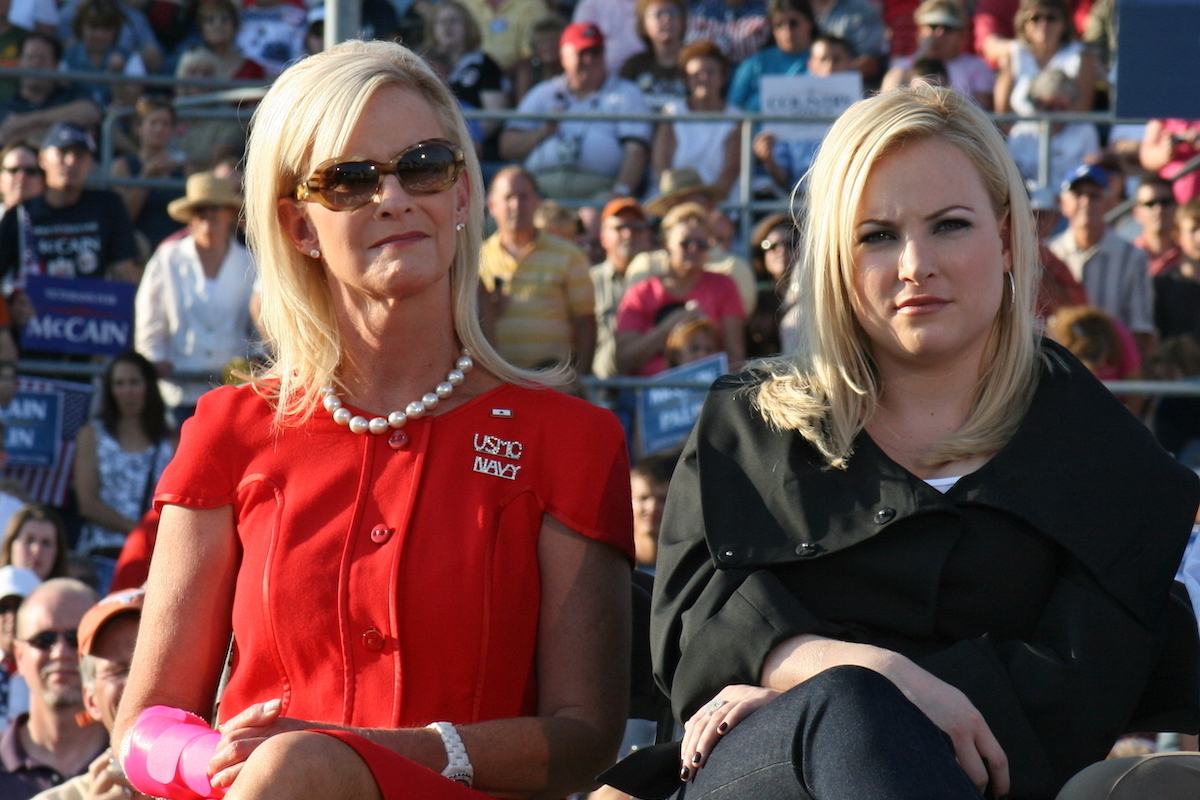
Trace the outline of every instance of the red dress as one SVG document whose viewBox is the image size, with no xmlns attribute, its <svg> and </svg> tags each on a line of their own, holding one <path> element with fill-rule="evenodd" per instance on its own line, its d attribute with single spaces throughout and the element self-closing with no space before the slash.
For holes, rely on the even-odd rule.
<svg viewBox="0 0 1200 800">
<path fill-rule="evenodd" d="M 409 728 L 440 720 L 461 724 L 536 714 L 535 652 L 540 593 L 537 546 L 543 513 L 549 513 L 579 533 L 633 554 L 627 453 L 621 429 L 612 413 L 558 392 L 502 385 L 442 415 L 412 420 L 403 429 L 410 441 L 394 450 L 387 435 L 352 434 L 320 409 L 304 426 L 275 428 L 272 407 L 248 387 L 216 389 L 201 398 L 196 415 L 184 425 L 180 449 L 161 479 L 154 503 L 207 509 L 232 503 L 242 552 L 233 605 L 234 667 L 219 712 L 223 721 L 253 703 L 281 697 L 285 716 L 358 727 Z M 365 741 L 351 736 L 351 743 L 376 768 Z"/>
</svg>

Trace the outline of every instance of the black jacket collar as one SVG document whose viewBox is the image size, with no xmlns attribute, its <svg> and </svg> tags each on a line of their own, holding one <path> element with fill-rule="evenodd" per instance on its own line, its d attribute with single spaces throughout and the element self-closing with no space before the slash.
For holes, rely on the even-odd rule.
<svg viewBox="0 0 1200 800">
<path fill-rule="evenodd" d="M 1176 572 L 1199 496 L 1197 476 L 1164 453 L 1147 430 L 1066 350 L 1047 340 L 1042 345 L 1062 363 L 1043 372 L 1025 419 L 1007 446 L 975 473 L 964 476 L 945 496 L 889 459 L 864 432 L 860 434 L 845 473 L 826 466 L 798 435 L 779 436 L 750 405 L 744 379 L 726 378 L 714 388 L 726 395 L 721 402 L 709 403 L 705 411 L 723 416 L 730 423 L 698 426 L 712 433 L 697 445 L 707 482 L 701 494 L 708 531 L 738 531 L 737 543 L 708 540 L 715 563 L 727 567 L 766 562 L 776 563 L 818 556 L 863 541 L 901 518 L 932 512 L 958 513 L 969 504 L 985 505 L 1014 515 L 1055 540 L 1080 560 L 1115 597 L 1143 622 L 1150 623 L 1161 613 L 1162 582 Z M 1121 502 L 1130 496 L 1143 499 L 1134 505 Z"/>
</svg>

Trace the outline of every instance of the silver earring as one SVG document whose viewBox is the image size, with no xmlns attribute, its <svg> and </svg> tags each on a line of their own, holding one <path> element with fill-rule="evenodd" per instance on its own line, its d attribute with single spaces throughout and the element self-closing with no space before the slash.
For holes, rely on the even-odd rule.
<svg viewBox="0 0 1200 800">
<path fill-rule="evenodd" d="M 458 232 L 462 232 L 465 228 L 466 227 L 465 223 L 460 222 L 456 224 L 455 229 Z"/>
<path fill-rule="evenodd" d="M 318 259 L 321 257 L 321 253 L 319 249 L 314 248 L 309 251 L 310 258 L 311 257 L 314 259 Z"/>
<path fill-rule="evenodd" d="M 1015 280 L 1011 270 L 1006 272 L 1009 284 L 1010 292 L 1010 309 L 1015 307 Z"/>
</svg>

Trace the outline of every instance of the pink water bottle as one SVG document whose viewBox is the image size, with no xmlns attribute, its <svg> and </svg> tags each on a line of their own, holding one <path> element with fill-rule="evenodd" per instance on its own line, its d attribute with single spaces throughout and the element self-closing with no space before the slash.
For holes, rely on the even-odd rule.
<svg viewBox="0 0 1200 800">
<path fill-rule="evenodd" d="M 196 715 L 181 709 L 164 706 L 152 706 L 142 711 L 133 729 L 128 752 L 124 759 L 124 770 L 131 784 L 142 793 L 171 800 L 199 800 L 224 797 L 225 789 L 211 787 L 206 769 L 222 736 Z"/>
</svg>

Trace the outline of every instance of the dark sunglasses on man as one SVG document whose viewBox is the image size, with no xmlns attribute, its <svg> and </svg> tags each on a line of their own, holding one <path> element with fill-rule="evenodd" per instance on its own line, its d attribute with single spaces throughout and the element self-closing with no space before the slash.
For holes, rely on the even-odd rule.
<svg viewBox="0 0 1200 800">
<path fill-rule="evenodd" d="M 39 632 L 24 640 L 27 644 L 41 651 L 50 651 L 56 643 L 61 642 L 69 649 L 78 649 L 78 643 L 77 630 L 60 631 L 48 630 Z"/>
</svg>

